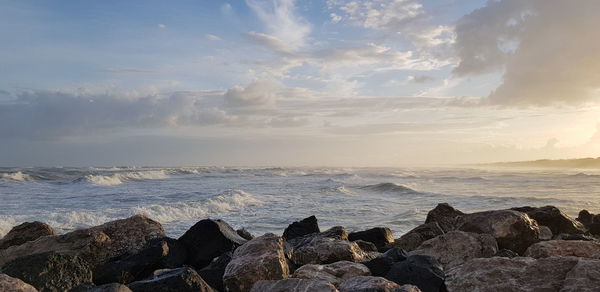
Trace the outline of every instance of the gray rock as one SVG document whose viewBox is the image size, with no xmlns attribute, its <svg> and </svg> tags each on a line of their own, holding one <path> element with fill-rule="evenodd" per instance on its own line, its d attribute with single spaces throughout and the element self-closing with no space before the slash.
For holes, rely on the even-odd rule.
<svg viewBox="0 0 600 292">
<path fill-rule="evenodd" d="M 106 284 L 98 286 L 85 290 L 85 292 L 131 292 L 131 289 L 124 285 L 119 283 L 108 283 L 110 284 Z"/>
<path fill-rule="evenodd" d="M 36 288 L 29 284 L 24 282 L 20 279 L 11 277 L 8 275 L 4 274 L 0 274 L 0 291 L 7 292 L 35 292 L 39 291 Z"/>
<path fill-rule="evenodd" d="M 387 245 L 394 242 L 393 234 L 389 228 L 381 227 L 377 227 L 363 231 L 353 232 L 348 235 L 348 239 L 351 241 L 361 240 L 373 243 L 378 249 L 383 249 Z"/>
<path fill-rule="evenodd" d="M 398 284 L 381 277 L 365 276 L 360 276 L 348 279 L 341 283 L 339 287 L 340 292 L 422 292 L 418 287 L 411 285 L 403 285 L 401 286 Z"/>
<path fill-rule="evenodd" d="M 296 270 L 292 276 L 293 278 L 297 278 L 319 280 L 325 281 L 334 285 L 337 286 L 343 281 L 347 279 L 359 276 L 370 276 L 370 270 L 365 265 L 347 261 L 341 261 L 335 263 L 324 265 L 319 265 L 309 264 L 302 266 Z"/>
<path fill-rule="evenodd" d="M 155 272 L 152 278 L 147 279 L 130 283 L 128 286 L 133 292 L 215 292 L 197 273 L 194 269 L 185 266 L 184 268 L 160 270 L 156 271 Z"/>
<path fill-rule="evenodd" d="M 536 258 L 541 258 L 555 256 L 571 256 L 594 259 L 600 259 L 600 242 L 594 241 L 575 241 L 553 240 L 536 243 L 530 246 L 525 252 L 524 256 Z"/>
<path fill-rule="evenodd" d="M 280 280 L 262 280 L 255 283 L 250 291 L 253 292 L 309 292 L 338 292 L 335 286 L 331 284 L 324 281 L 292 278 Z"/>
<path fill-rule="evenodd" d="M 249 291 L 255 283 L 261 280 L 278 280 L 283 279 L 289 276 L 289 268 L 286 260 L 283 243 L 283 238 L 270 233 L 254 238 L 234 251 L 232 259 L 227 266 L 223 276 L 223 280 L 226 290 L 234 292 L 243 291 Z"/>
<path fill-rule="evenodd" d="M 365 253 L 356 243 L 348 241 L 348 232 L 342 227 L 337 226 L 321 233 L 315 233 L 295 238 L 286 242 L 286 251 L 293 263 L 299 266 L 307 264 L 326 264 L 341 261 L 351 261 L 355 262 L 362 261 L 369 258 L 369 254 Z"/>
<path fill-rule="evenodd" d="M 440 292 L 444 291 L 445 287 L 444 283 L 445 275 L 443 267 L 434 257 L 422 255 L 411 255 L 406 260 L 399 262 L 393 264 L 391 268 L 385 276 L 385 278 L 398 284 L 402 285 L 409 284 L 414 285 L 424 292 Z"/>
<path fill-rule="evenodd" d="M 444 232 L 437 222 L 428 222 L 430 223 L 423 224 L 411 230 L 397 239 L 392 243 L 387 245 L 387 247 L 392 248 L 398 248 L 402 249 L 406 251 L 410 251 L 416 248 L 420 245 L 425 241 L 433 238 L 440 235 L 444 234 Z"/>
<path fill-rule="evenodd" d="M 490 257 L 497 253 L 498 247 L 495 238 L 488 234 L 480 234 L 457 231 L 452 231 L 447 233 L 426 241 L 415 250 L 409 253 L 411 255 L 415 254 L 428 255 L 437 259 L 446 269 L 463 263 L 473 258 Z"/>
<path fill-rule="evenodd" d="M 540 233 L 539 238 L 541 241 L 545 241 L 550 240 L 553 238 L 553 234 L 549 227 L 541 225 L 539 227 Z"/>
<path fill-rule="evenodd" d="M 206 267 L 202 269 L 197 271 L 200 276 L 212 287 L 220 291 L 225 291 L 223 280 L 224 273 L 227 266 L 230 262 L 233 256 L 233 252 L 227 252 L 216 258 Z"/>
<path fill-rule="evenodd" d="M 435 208 L 428 212 L 425 223 L 429 223 L 436 222 L 443 231 L 444 232 L 455 230 L 459 219 L 466 214 L 458 210 L 446 203 L 440 203 Z"/>
<path fill-rule="evenodd" d="M 577 263 L 567 274 L 563 283 L 563 286 L 560 292 L 589 292 L 598 291 L 600 286 L 600 261 L 594 260 L 579 259 Z"/>
<path fill-rule="evenodd" d="M 554 206 L 545 206 L 540 208 L 530 207 L 513 208 L 511 209 L 525 213 L 531 218 L 537 221 L 539 225 L 543 225 L 549 227 L 553 234 L 567 233 L 568 234 L 582 234 L 586 232 L 583 224 L 567 215 Z"/>
<path fill-rule="evenodd" d="M 285 229 L 283 233 L 283 238 L 287 241 L 299 237 L 315 233 L 319 233 L 320 231 L 317 218 L 313 215 L 302 220 L 294 222 Z"/>
<path fill-rule="evenodd" d="M 26 242 L 35 240 L 37 238 L 49 235 L 56 235 L 56 233 L 52 227 L 47 224 L 42 222 L 35 221 L 33 222 L 26 222 L 16 226 L 11 229 L 0 241 L 0 249 L 5 249 L 11 246 L 20 245 Z"/>
</svg>

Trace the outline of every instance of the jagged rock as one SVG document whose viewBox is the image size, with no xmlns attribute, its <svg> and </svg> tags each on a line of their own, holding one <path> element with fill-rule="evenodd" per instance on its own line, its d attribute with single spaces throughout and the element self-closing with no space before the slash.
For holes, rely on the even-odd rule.
<svg viewBox="0 0 600 292">
<path fill-rule="evenodd" d="M 574 241 L 552 240 L 537 243 L 530 246 L 525 252 L 524 256 L 536 258 L 541 258 L 555 256 L 571 256 L 595 259 L 600 259 L 600 242 L 594 241 Z"/>
<path fill-rule="evenodd" d="M 353 232 L 348 235 L 348 239 L 351 241 L 361 240 L 373 243 L 379 249 L 383 249 L 387 245 L 395 241 L 394 240 L 391 230 L 389 228 L 381 227 L 377 227 L 363 231 Z"/>
<path fill-rule="evenodd" d="M 341 261 L 347 261 L 358 262 L 363 260 L 368 256 L 356 243 L 345 240 L 341 240 L 325 237 L 315 237 L 313 240 L 293 250 L 291 259 L 296 265 L 301 266 L 307 264 L 326 264 Z"/>
<path fill-rule="evenodd" d="M 188 259 L 187 263 L 198 269 L 205 267 L 215 258 L 228 251 L 232 251 L 241 245 L 247 242 L 247 240 L 238 235 L 236 231 L 224 221 L 220 220 L 205 219 L 198 222 L 187 231 L 178 240 L 188 249 Z"/>
<path fill-rule="evenodd" d="M 8 262 L 3 268 L 3 272 L 12 277 L 18 278 L 34 286 L 40 291 L 67 291 L 78 286 L 83 283 L 90 283 L 92 280 L 92 273 L 88 264 L 83 260 L 76 256 L 66 255 L 51 252 L 26 256 Z"/>
<path fill-rule="evenodd" d="M 578 240 L 585 241 L 592 241 L 596 240 L 594 237 L 582 234 L 566 234 L 562 233 L 554 237 L 554 240 L 568 240 L 572 241 L 575 240 L 580 241 Z"/>
<path fill-rule="evenodd" d="M 236 233 L 241 237 L 247 240 L 250 240 L 254 238 L 254 237 L 250 232 L 243 228 L 236 230 Z"/>
<path fill-rule="evenodd" d="M 215 292 L 198 274 L 194 269 L 187 267 L 182 267 L 184 268 L 162 270 L 156 271 L 152 278 L 131 283 L 127 286 L 134 292 Z"/>
<path fill-rule="evenodd" d="M 574 257 L 555 257 L 536 259 L 525 257 L 508 258 L 494 257 L 492 258 L 481 258 L 473 259 L 462 265 L 454 267 L 447 272 L 446 283 L 448 291 L 464 292 L 471 291 L 512 291 L 516 292 L 541 291 L 596 291 L 600 285 L 600 261 L 596 260 L 579 259 Z"/>
<path fill-rule="evenodd" d="M 283 238 L 269 233 L 248 241 L 248 242 L 234 251 L 232 259 L 227 266 L 223 277 L 223 281 L 227 291 L 235 292 L 250 291 L 254 283 L 260 280 L 279 280 L 289 276 L 289 268 L 285 257 L 285 253 L 283 245 Z"/>
<path fill-rule="evenodd" d="M 464 215 L 459 219 L 458 230 L 476 233 L 484 233 L 492 235 L 496 239 L 499 248 L 504 248 L 509 249 L 521 254 L 532 244 L 539 241 L 539 228 L 536 222 L 530 218 L 524 213 L 512 210 L 499 210 L 495 211 L 489 211 L 473 213 Z"/>
<path fill-rule="evenodd" d="M 440 235 L 444 234 L 444 232 L 437 222 L 428 222 L 430 223 L 423 224 L 411 230 L 397 239 L 392 243 L 387 245 L 388 249 L 393 247 L 402 249 L 408 251 L 410 251 L 416 248 L 425 241 L 433 238 Z"/>
<path fill-rule="evenodd" d="M 553 234 L 549 227 L 541 225 L 539 227 L 540 232 L 539 239 L 542 241 L 552 240 Z"/>
<path fill-rule="evenodd" d="M 347 279 L 359 276 L 370 276 L 370 270 L 365 265 L 347 261 L 341 261 L 325 265 L 319 265 L 309 264 L 302 266 L 296 270 L 292 276 L 293 278 L 297 278 L 319 280 L 325 281 L 334 285 L 337 286 L 343 281 Z"/>
<path fill-rule="evenodd" d="M 359 240 L 352 241 L 357 244 L 363 251 L 368 252 L 378 252 L 378 248 L 372 243 L 367 241 Z"/>
<path fill-rule="evenodd" d="M 255 283 L 250 291 L 253 292 L 303 292 L 338 292 L 335 286 L 331 284 L 324 281 L 292 278 L 280 280 L 262 280 Z"/>
<path fill-rule="evenodd" d="M 147 278 L 154 271 L 160 269 L 178 268 L 183 265 L 187 255 L 186 249 L 177 240 L 166 237 L 151 240 L 144 248 L 136 253 L 125 256 L 121 259 L 103 264 L 96 267 L 93 272 L 94 283 L 99 284 L 111 283 L 115 282 L 120 283 L 127 283 Z"/>
<path fill-rule="evenodd" d="M 84 259 L 93 266 L 105 262 L 109 259 L 119 256 L 128 252 L 135 252 L 145 245 L 147 241 L 157 237 L 164 237 L 164 232 L 162 226 L 157 222 L 150 219 L 142 215 L 136 215 L 129 218 L 109 222 L 102 225 L 86 229 L 74 231 L 63 235 L 45 236 L 29 242 L 16 246 L 12 246 L 6 249 L 0 251 L 0 266 L 13 259 L 24 256 L 47 252 L 55 252 L 70 255 L 76 255 Z"/>
<path fill-rule="evenodd" d="M 490 257 L 497 253 L 498 247 L 495 238 L 488 234 L 480 234 L 457 231 L 452 231 L 447 233 L 426 241 L 415 250 L 410 252 L 411 255 L 415 254 L 428 255 L 435 258 L 446 268 L 462 264 L 472 258 L 485 257 Z"/>
<path fill-rule="evenodd" d="M 585 233 L 584 225 L 581 223 L 565 214 L 557 208 L 553 206 L 546 206 L 537 208 L 531 207 L 511 208 L 514 210 L 526 213 L 531 218 L 537 221 L 539 225 L 543 225 L 549 227 L 553 234 L 567 233 L 568 234 L 581 234 Z"/>
<path fill-rule="evenodd" d="M 313 215 L 300 221 L 296 221 L 291 224 L 285 229 L 283 233 L 283 237 L 286 241 L 295 238 L 314 233 L 319 233 L 320 231 L 317 218 Z"/>
<path fill-rule="evenodd" d="M 133 292 L 127 286 L 119 283 L 110 283 L 106 284 L 90 288 L 90 289 L 83 290 L 81 291 L 90 292 Z M 73 292 L 75 291 L 70 291 Z"/>
<path fill-rule="evenodd" d="M 358 276 L 346 280 L 341 283 L 339 287 L 340 292 L 422 292 L 418 287 L 411 285 L 403 285 L 401 286 L 396 283 L 381 277 L 365 276 Z"/>
<path fill-rule="evenodd" d="M 495 254 L 493 255 L 496 257 L 501 257 L 512 258 L 520 256 L 515 252 L 507 249 L 501 249 Z"/>
<path fill-rule="evenodd" d="M 223 276 L 225 272 L 226 267 L 232 259 L 233 252 L 228 252 L 216 258 L 206 267 L 200 270 L 198 270 L 198 274 L 212 287 L 220 291 L 225 291 L 223 280 Z"/>
<path fill-rule="evenodd" d="M 38 290 L 34 287 L 29 284 L 22 281 L 21 279 L 15 278 L 5 274 L 0 274 L 0 291 L 7 292 L 37 292 Z"/>
<path fill-rule="evenodd" d="M 0 249 L 5 249 L 11 246 L 20 245 L 26 242 L 35 240 L 37 238 L 49 235 L 56 235 L 56 233 L 52 227 L 45 223 L 37 221 L 32 222 L 26 222 L 16 226 L 11 229 L 0 241 Z"/>
<path fill-rule="evenodd" d="M 584 210 L 582 210 L 578 213 L 578 217 L 575 219 L 582 223 L 586 227 L 593 223 L 594 219 L 594 215 L 589 212 L 590 211 Z"/>
<path fill-rule="evenodd" d="M 435 208 L 428 212 L 425 223 L 437 222 L 440 228 L 445 232 L 455 230 L 458 223 L 457 221 L 465 214 L 446 203 L 440 203 Z"/>
<path fill-rule="evenodd" d="M 411 255 L 406 260 L 399 262 L 393 264 L 391 268 L 385 276 L 385 278 L 396 283 L 401 285 L 408 284 L 414 285 L 424 292 L 445 292 L 446 290 L 444 282 L 445 276 L 443 267 L 434 257 L 421 255 Z"/>
<path fill-rule="evenodd" d="M 392 248 L 375 258 L 362 263 L 368 267 L 370 271 L 373 276 L 385 276 L 388 272 L 394 263 L 404 261 L 408 256 L 404 250 L 396 248 Z"/>
</svg>

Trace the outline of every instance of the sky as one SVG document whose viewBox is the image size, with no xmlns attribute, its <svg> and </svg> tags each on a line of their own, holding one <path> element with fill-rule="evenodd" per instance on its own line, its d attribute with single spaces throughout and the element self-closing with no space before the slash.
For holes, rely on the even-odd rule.
<svg viewBox="0 0 600 292">
<path fill-rule="evenodd" d="M 0 12 L 0 166 L 220 165 L 251 166 L 393 166 L 438 165 L 600 156 L 600 16 L 600 0 L 524 0 L 278 0 L 84 1 L 4 0 Z"/>
</svg>

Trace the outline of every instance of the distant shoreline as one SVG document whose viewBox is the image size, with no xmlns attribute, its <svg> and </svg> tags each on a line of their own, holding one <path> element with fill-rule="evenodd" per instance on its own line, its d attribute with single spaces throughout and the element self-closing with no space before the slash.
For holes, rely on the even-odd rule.
<svg viewBox="0 0 600 292">
<path fill-rule="evenodd" d="M 525 167 L 548 168 L 579 168 L 600 169 L 600 157 L 596 158 L 590 158 L 568 159 L 553 160 L 549 159 L 545 159 L 530 161 L 503 162 L 497 162 L 493 163 L 481 164 L 482 165 L 490 166 L 511 167 Z"/>
</svg>

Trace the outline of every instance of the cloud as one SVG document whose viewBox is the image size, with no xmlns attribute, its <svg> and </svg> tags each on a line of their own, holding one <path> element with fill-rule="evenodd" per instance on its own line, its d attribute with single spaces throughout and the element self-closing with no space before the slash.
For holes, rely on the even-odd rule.
<svg viewBox="0 0 600 292">
<path fill-rule="evenodd" d="M 412 0 L 383 0 L 361 1 L 328 0 L 328 6 L 332 9 L 336 9 L 343 13 L 346 20 L 356 25 L 370 29 L 395 29 L 425 15 L 422 5 L 418 1 Z M 337 16 L 338 21 L 341 20 L 341 16 Z"/>
<path fill-rule="evenodd" d="M 103 70 L 104 72 L 118 74 L 123 74 L 134 73 L 132 74 L 139 73 L 152 73 L 155 71 L 139 69 L 131 68 L 116 69 L 112 68 L 107 68 Z"/>
<path fill-rule="evenodd" d="M 247 5 L 251 8 L 265 27 L 268 34 L 282 41 L 292 48 L 297 49 L 306 45 L 306 40 L 311 31 L 311 25 L 297 14 L 295 10 L 294 0 L 246 0 Z"/>
<path fill-rule="evenodd" d="M 280 87 L 277 83 L 267 80 L 256 80 L 245 86 L 236 86 L 230 89 L 228 89 L 224 95 L 225 104 L 229 107 L 262 107 L 274 105 L 277 97 L 277 93 Z"/>
<path fill-rule="evenodd" d="M 460 62 L 454 71 L 455 75 L 463 76 L 504 70 L 503 83 L 489 95 L 487 101 L 492 104 L 511 105 L 530 105 L 577 104 L 600 97 L 600 40 L 597 29 L 600 25 L 600 18 L 596 15 L 600 8 L 600 2 L 593 0 L 570 1 L 554 0 L 535 0 L 529 1 L 511 0 L 489 1 L 485 7 L 476 10 L 460 19 L 456 26 L 456 49 Z"/>
<path fill-rule="evenodd" d="M 206 40 L 213 41 L 218 41 L 223 40 L 220 37 L 212 34 L 206 34 L 205 37 Z"/>
<path fill-rule="evenodd" d="M 162 29 L 166 28 L 166 25 L 164 24 L 158 24 L 158 26 L 161 30 Z"/>
<path fill-rule="evenodd" d="M 427 75 L 412 75 L 407 77 L 408 81 L 412 83 L 416 83 L 418 84 L 431 82 L 435 80 L 436 79 L 432 77 Z"/>
</svg>

